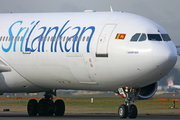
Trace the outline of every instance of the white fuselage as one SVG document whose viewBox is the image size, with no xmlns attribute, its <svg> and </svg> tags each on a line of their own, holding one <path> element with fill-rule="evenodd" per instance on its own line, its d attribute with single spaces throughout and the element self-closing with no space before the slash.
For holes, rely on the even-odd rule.
<svg viewBox="0 0 180 120">
<path fill-rule="evenodd" d="M 0 75 L 0 92 L 31 92 L 46 91 L 56 89 L 69 89 L 92 90 L 117 91 L 117 89 L 123 87 L 138 88 L 148 85 L 157 81 L 169 73 L 176 63 L 177 55 L 176 49 L 172 41 L 151 41 L 147 39 L 143 41 L 130 41 L 133 35 L 137 33 L 154 34 L 168 34 L 165 30 L 157 24 L 143 17 L 128 13 L 112 12 L 93 12 L 91 13 L 46 13 L 12 14 L 0 14 L 0 37 L 2 37 L 0 41 L 0 60 L 10 67 L 12 71 L 6 72 L 2 72 Z M 118 39 L 116 38 L 118 34 L 122 34 L 124 38 Z"/>
</svg>

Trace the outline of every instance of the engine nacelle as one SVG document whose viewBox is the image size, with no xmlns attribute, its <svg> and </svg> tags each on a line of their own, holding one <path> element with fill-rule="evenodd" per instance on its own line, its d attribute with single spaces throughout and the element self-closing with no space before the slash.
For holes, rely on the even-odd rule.
<svg viewBox="0 0 180 120">
<path fill-rule="evenodd" d="M 140 88 L 140 92 L 138 96 L 138 100 L 144 100 L 148 99 L 153 96 L 156 92 L 157 91 L 158 83 L 157 82 L 152 84 L 151 84 L 147 86 Z"/>
</svg>

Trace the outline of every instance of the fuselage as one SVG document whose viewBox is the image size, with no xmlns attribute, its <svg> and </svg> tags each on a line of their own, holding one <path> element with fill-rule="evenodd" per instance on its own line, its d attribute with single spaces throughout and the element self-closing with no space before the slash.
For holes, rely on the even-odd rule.
<svg viewBox="0 0 180 120">
<path fill-rule="evenodd" d="M 146 86 L 159 80 L 169 73 L 176 63 L 177 55 L 176 49 L 173 43 L 169 38 L 167 32 L 162 27 L 150 20 L 140 16 L 128 13 L 112 12 L 94 12 L 90 13 L 40 13 L 18 14 L 1 14 L 0 31 L 0 60 L 8 66 L 10 67 L 11 71 L 7 72 L 2 72 L 0 75 L 0 92 L 27 92 L 46 91 L 54 89 L 69 89 L 92 90 L 117 91 L 117 89 L 123 87 L 138 88 Z"/>
</svg>

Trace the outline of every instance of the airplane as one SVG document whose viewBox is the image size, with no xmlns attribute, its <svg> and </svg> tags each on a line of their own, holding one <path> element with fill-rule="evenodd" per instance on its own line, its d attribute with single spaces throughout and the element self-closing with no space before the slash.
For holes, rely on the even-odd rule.
<svg viewBox="0 0 180 120">
<path fill-rule="evenodd" d="M 176 92 L 176 93 L 180 92 L 180 85 L 174 85 L 173 80 L 174 82 L 174 78 L 175 77 L 171 76 L 167 79 L 168 87 L 167 91 L 172 92 Z"/>
<path fill-rule="evenodd" d="M 65 111 L 65 105 L 63 100 L 59 100 L 53 101 L 53 96 L 56 96 L 56 90 L 60 89 L 79 90 L 106 91 L 113 91 L 121 96 L 125 99 L 125 103 L 119 106 L 118 112 L 119 118 L 136 118 L 138 113 L 137 108 L 132 102 L 139 100 L 145 100 L 153 96 L 157 89 L 157 81 L 158 81 L 169 73 L 176 63 L 177 59 L 177 49 L 166 31 L 158 24 L 142 16 L 124 12 L 104 12 L 84 11 L 86 12 L 68 13 L 12 13 L 0 14 L 1 21 L 0 26 L 0 93 L 16 93 L 20 92 L 24 93 L 45 92 L 44 98 L 39 101 L 32 99 L 28 101 L 27 110 L 29 116 L 43 116 L 50 115 L 63 116 Z"/>
</svg>

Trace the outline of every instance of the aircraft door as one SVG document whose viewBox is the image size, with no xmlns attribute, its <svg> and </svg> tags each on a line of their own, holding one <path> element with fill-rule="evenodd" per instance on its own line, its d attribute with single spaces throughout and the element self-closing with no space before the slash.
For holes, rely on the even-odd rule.
<svg viewBox="0 0 180 120">
<path fill-rule="evenodd" d="M 116 26 L 116 24 L 108 24 L 104 26 L 103 30 L 102 30 L 98 40 L 96 52 L 96 57 L 108 57 L 108 53 L 107 49 L 109 40 L 111 35 L 113 31 Z"/>
</svg>

